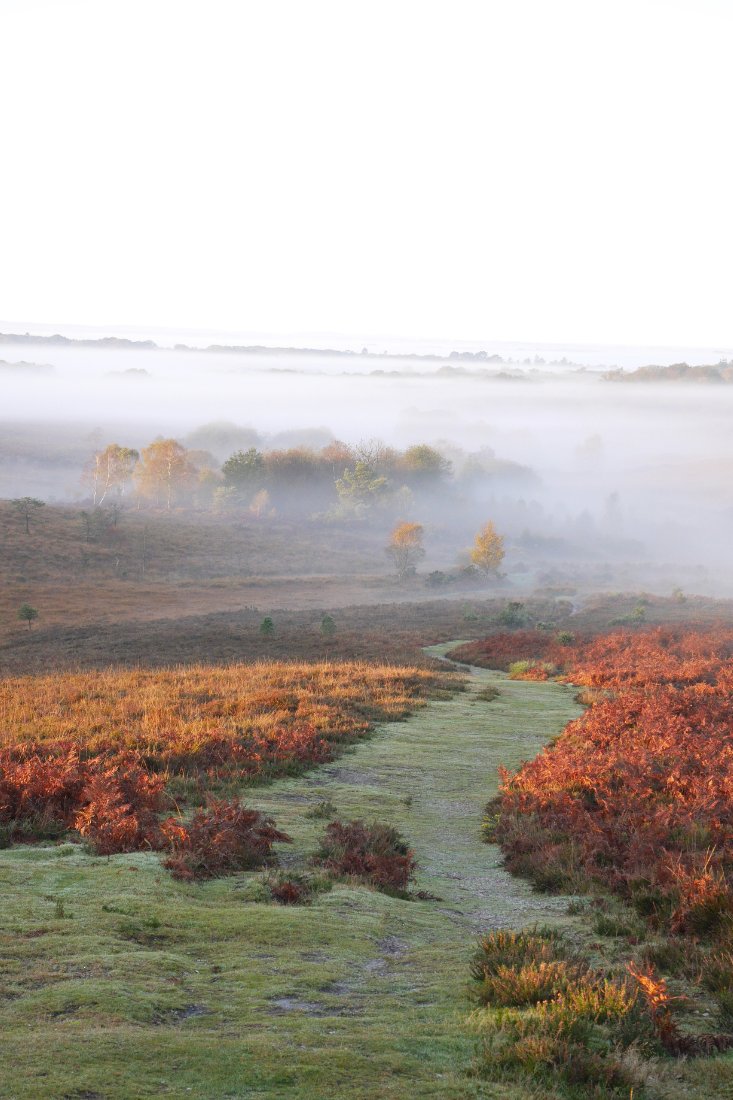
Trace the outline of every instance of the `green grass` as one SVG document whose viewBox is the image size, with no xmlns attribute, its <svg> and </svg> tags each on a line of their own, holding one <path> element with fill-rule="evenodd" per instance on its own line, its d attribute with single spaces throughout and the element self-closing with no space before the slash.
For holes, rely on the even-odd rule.
<svg viewBox="0 0 733 1100">
<path fill-rule="evenodd" d="M 248 801 L 273 816 L 296 842 L 280 848 L 283 868 L 304 869 L 326 823 L 311 813 L 322 801 L 332 802 L 341 818 L 381 819 L 397 827 L 411 842 L 421 866 L 415 886 L 441 900 L 400 900 L 360 887 L 338 885 L 305 907 L 281 907 L 260 902 L 262 876 L 253 872 L 199 885 L 175 883 L 152 853 L 96 859 L 73 845 L 0 850 L 0 950 L 2 957 L 0 1012 L 3 1043 L 2 1100 L 62 1100 L 66 1097 L 129 1100 L 150 1096 L 314 1100 L 386 1100 L 399 1097 L 463 1100 L 481 1097 L 517 1100 L 563 1096 L 521 1084 L 490 1082 L 474 1074 L 476 1035 L 467 1024 L 469 965 L 480 929 L 568 922 L 565 899 L 537 895 L 501 869 L 498 850 L 481 842 L 480 823 L 484 803 L 496 790 L 496 766 L 528 759 L 579 710 L 565 685 L 508 681 L 499 674 L 483 671 L 470 680 L 470 691 L 434 702 L 406 721 L 384 726 L 335 763 L 245 794 Z M 733 1075 L 720 1057 L 696 1068 L 674 1066 L 665 1096 L 733 1096 Z M 501 680 L 501 695 L 489 706 L 475 705 L 474 693 Z M 700 1079 L 708 1091 L 690 1091 L 690 1082 Z"/>
</svg>

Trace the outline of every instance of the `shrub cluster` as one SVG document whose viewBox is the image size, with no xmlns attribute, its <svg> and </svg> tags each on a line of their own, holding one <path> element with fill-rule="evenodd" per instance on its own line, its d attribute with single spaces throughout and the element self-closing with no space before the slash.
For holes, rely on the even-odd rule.
<svg viewBox="0 0 733 1100">
<path fill-rule="evenodd" d="M 623 1056 L 633 1046 L 653 1053 L 660 1040 L 638 984 L 631 975 L 611 977 L 574 958 L 557 932 L 540 930 L 533 932 L 494 932 L 481 938 L 471 969 L 474 998 L 482 1008 L 477 1022 L 484 1036 L 482 1066 L 487 1075 L 500 1079 L 521 1072 L 536 1081 L 557 1082 L 558 1078 L 570 1086 L 589 1090 L 582 1095 L 625 1096 L 640 1083 L 633 1062 Z"/>
<path fill-rule="evenodd" d="M 326 871 L 335 876 L 351 877 L 383 890 L 400 892 L 405 891 L 416 867 L 414 855 L 402 837 L 394 828 L 379 822 L 368 824 L 359 820 L 343 822 L 337 820 L 328 825 L 317 858 Z"/>
<path fill-rule="evenodd" d="M 725 626 L 617 631 L 593 638 L 576 638 L 561 647 L 551 638 L 543 651 L 536 636 L 503 635 L 477 643 L 486 660 L 557 661 L 566 680 L 582 686 L 587 711 L 514 776 L 503 772 L 499 797 L 488 806 L 484 820 L 484 837 L 501 843 L 509 869 L 529 877 L 539 889 L 583 891 L 593 884 L 616 893 L 663 936 L 682 936 L 702 943 L 697 975 L 718 999 L 723 1024 L 730 1026 L 733 1007 L 733 725 L 733 630 Z"/>
<path fill-rule="evenodd" d="M 32 840 L 58 837 L 69 829 L 77 830 L 98 854 L 130 851 L 145 847 L 160 848 L 165 844 L 157 816 L 169 804 L 164 792 L 165 778 L 150 772 L 138 754 L 128 751 L 82 758 L 76 745 L 61 742 L 51 746 L 34 744 L 0 750 L 0 821 L 9 839 Z"/>
<path fill-rule="evenodd" d="M 189 823 L 171 820 L 164 823 L 163 827 L 171 853 L 164 864 L 176 878 L 184 880 L 198 880 L 231 874 L 264 866 L 272 860 L 272 845 L 276 842 L 290 842 L 291 838 L 276 828 L 273 821 L 259 812 L 242 806 L 237 800 L 213 800 L 208 808 L 197 811 Z"/>
</svg>

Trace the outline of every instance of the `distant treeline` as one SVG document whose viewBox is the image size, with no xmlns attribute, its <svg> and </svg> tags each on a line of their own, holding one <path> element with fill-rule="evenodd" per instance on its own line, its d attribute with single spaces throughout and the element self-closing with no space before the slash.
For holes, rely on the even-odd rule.
<svg viewBox="0 0 733 1100">
<path fill-rule="evenodd" d="M 719 364 L 692 366 L 684 362 L 666 366 L 648 365 L 628 372 L 621 370 L 608 371 L 602 375 L 603 380 L 615 382 L 682 382 L 705 383 L 733 383 L 733 361 L 720 360 Z"/>
<path fill-rule="evenodd" d="M 113 442 L 92 455 L 82 475 L 95 507 L 119 501 L 122 496 L 134 496 L 139 504 L 168 509 L 183 507 L 212 507 L 216 511 L 241 510 L 261 518 L 282 512 L 293 515 L 320 513 L 332 519 L 358 520 L 379 511 L 387 516 L 407 516 L 414 502 L 458 501 L 481 487 L 510 483 L 530 485 L 536 477 L 527 467 L 497 459 L 489 449 L 470 455 L 456 451 L 456 463 L 429 444 L 417 444 L 401 451 L 374 440 L 351 446 L 337 440 L 317 449 L 305 446 L 266 450 L 253 446 L 234 451 L 221 465 L 208 450 L 186 447 L 175 439 L 158 439 L 140 451 Z"/>
<path fill-rule="evenodd" d="M 497 365 L 514 364 L 541 366 L 548 362 L 537 354 L 531 359 L 515 360 L 482 350 L 474 351 L 452 351 L 448 354 L 371 351 L 365 347 L 359 352 L 343 349 L 288 347 L 277 347 L 258 345 L 229 345 L 213 344 L 201 348 L 180 343 L 170 349 L 151 340 L 136 340 L 113 336 L 94 338 L 72 338 L 61 335 L 13 334 L 0 334 L 0 344 L 29 344 L 68 347 L 89 347 L 104 350 L 141 350 L 269 355 L 346 357 L 387 358 L 440 362 L 447 360 L 484 363 Z M 578 366 L 564 358 L 550 361 L 551 366 Z"/>
</svg>

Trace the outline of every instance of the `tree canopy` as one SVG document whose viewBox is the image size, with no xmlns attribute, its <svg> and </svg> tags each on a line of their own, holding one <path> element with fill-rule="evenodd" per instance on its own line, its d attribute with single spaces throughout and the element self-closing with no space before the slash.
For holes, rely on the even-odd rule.
<svg viewBox="0 0 733 1100">
<path fill-rule="evenodd" d="M 481 529 L 476 536 L 470 554 L 471 562 L 482 572 L 487 575 L 496 574 L 505 556 L 504 543 L 503 537 L 497 533 L 493 522 L 488 521 Z"/>
</svg>

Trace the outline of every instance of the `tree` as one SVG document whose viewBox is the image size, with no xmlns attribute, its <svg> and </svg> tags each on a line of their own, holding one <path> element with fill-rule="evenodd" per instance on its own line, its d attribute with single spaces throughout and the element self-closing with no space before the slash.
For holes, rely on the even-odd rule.
<svg viewBox="0 0 733 1100">
<path fill-rule="evenodd" d="M 175 440 L 171 439 L 157 440 L 141 451 L 140 460 L 135 469 L 135 478 L 139 492 L 144 496 L 153 499 L 158 505 L 164 500 L 166 508 L 170 510 L 174 502 L 195 483 L 197 474 L 196 469 L 190 461 L 186 449 Z"/>
<path fill-rule="evenodd" d="M 126 486 L 132 477 L 136 465 L 139 459 L 139 454 L 136 450 L 113 443 L 94 454 L 85 472 L 84 479 L 91 484 L 94 507 L 100 505 L 108 494 L 115 492 L 118 498 L 123 495 Z"/>
<path fill-rule="evenodd" d="M 249 512 L 258 519 L 265 517 L 273 517 L 275 514 L 275 510 L 271 505 L 269 493 L 264 489 L 260 489 L 254 496 L 249 506 Z"/>
<path fill-rule="evenodd" d="M 370 507 L 384 499 L 385 495 L 388 491 L 388 482 L 386 477 L 375 475 L 373 468 L 367 463 L 363 461 L 357 461 L 353 469 L 345 469 L 342 477 L 336 481 L 336 488 L 343 511 L 359 516 L 364 514 Z"/>
<path fill-rule="evenodd" d="M 223 463 L 222 470 L 226 487 L 231 487 L 239 491 L 255 492 L 262 487 L 265 479 L 265 464 L 263 455 L 254 446 L 245 451 L 238 450 Z"/>
<path fill-rule="evenodd" d="M 424 529 L 422 525 L 417 523 L 401 522 L 393 529 L 386 550 L 387 555 L 392 558 L 400 581 L 415 572 L 417 562 L 426 554 L 422 544 Z"/>
<path fill-rule="evenodd" d="M 400 463 L 400 468 L 406 478 L 416 486 L 426 487 L 435 485 L 449 475 L 452 469 L 452 464 L 437 450 L 425 444 L 418 444 L 407 449 L 402 456 Z"/>
<path fill-rule="evenodd" d="M 274 623 L 271 617 L 268 616 L 263 619 L 260 624 L 260 634 L 264 637 L 270 637 L 274 632 Z"/>
<path fill-rule="evenodd" d="M 24 519 L 26 535 L 30 533 L 29 522 L 31 517 L 41 508 L 45 506 L 45 502 L 35 498 L 27 497 L 10 500 L 11 505 L 20 516 Z"/>
<path fill-rule="evenodd" d="M 119 513 L 112 510 L 104 510 L 97 507 L 91 511 L 83 510 L 78 513 L 82 523 L 86 543 L 94 541 L 98 535 L 104 535 L 112 526 L 116 526 Z"/>
<path fill-rule="evenodd" d="M 26 603 L 21 605 L 18 611 L 17 616 L 19 620 L 27 622 L 29 631 L 32 627 L 33 621 L 38 618 L 39 613 L 37 609 Z"/>
<path fill-rule="evenodd" d="M 329 638 L 334 636 L 336 632 L 336 625 L 334 620 L 330 614 L 324 614 L 321 621 L 321 628 L 320 626 L 321 633 L 324 637 Z"/>
<path fill-rule="evenodd" d="M 496 532 L 493 522 L 489 521 L 482 528 L 476 536 L 470 555 L 471 562 L 483 573 L 487 576 L 497 573 L 505 554 L 503 537 Z"/>
</svg>

